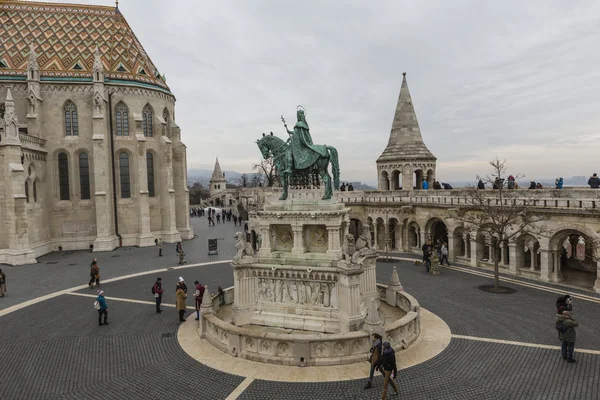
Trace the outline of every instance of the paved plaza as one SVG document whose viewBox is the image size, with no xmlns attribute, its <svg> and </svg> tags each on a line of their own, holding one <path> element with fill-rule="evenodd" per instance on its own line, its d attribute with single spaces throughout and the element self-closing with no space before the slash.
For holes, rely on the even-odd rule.
<svg viewBox="0 0 600 400">
<path fill-rule="evenodd" d="M 364 380 L 339 380 L 329 367 L 321 367 L 321 378 L 330 382 L 300 382 L 251 379 L 208 367 L 188 355 L 179 344 L 177 314 L 171 305 L 175 303 L 175 283 L 182 275 L 190 285 L 196 278 L 215 292 L 217 286 L 227 287 L 233 284 L 231 266 L 225 261 L 233 257 L 233 234 L 240 229 L 231 223 L 208 228 L 205 218 L 193 218 L 192 222 L 198 238 L 183 243 L 189 265 L 178 267 L 174 244 L 164 246 L 164 257 L 158 258 L 156 248 L 125 248 L 105 253 L 53 253 L 41 258 L 38 264 L 16 267 L 1 266 L 7 275 L 8 295 L 0 300 L 0 399 L 166 399 L 188 397 L 206 399 L 378 399 L 381 394 L 382 379 L 378 376 L 371 390 L 363 390 Z M 575 290 L 574 313 L 581 326 L 577 329 L 576 364 L 568 364 L 561 359 L 555 327 L 554 301 L 565 289 L 514 278 L 505 284 L 517 290 L 512 295 L 495 295 L 478 290 L 477 286 L 491 283 L 488 272 L 461 267 L 441 269 L 441 276 L 426 275 L 424 267 L 410 261 L 400 260 L 395 263 L 378 263 L 377 282 L 387 283 L 393 264 L 397 266 L 403 288 L 418 300 L 423 307 L 445 321 L 452 333 L 451 344 L 436 357 L 400 371 L 398 380 L 401 399 L 599 399 L 600 353 L 600 298 L 593 293 Z M 98 257 L 109 309 L 109 326 L 97 327 L 97 313 L 92 307 L 94 291 L 86 287 L 92 257 Z M 163 300 L 165 312 L 156 315 L 150 290 L 157 275 L 162 278 L 166 290 Z M 207 256 L 207 237 L 219 237 L 219 255 Z M 195 324 L 191 309 L 186 324 Z M 188 306 L 194 305 L 190 295 Z"/>
</svg>

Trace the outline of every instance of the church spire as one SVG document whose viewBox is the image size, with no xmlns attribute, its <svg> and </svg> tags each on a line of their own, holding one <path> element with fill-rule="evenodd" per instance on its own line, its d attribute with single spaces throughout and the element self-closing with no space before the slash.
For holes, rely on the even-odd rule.
<svg viewBox="0 0 600 400">
<path fill-rule="evenodd" d="M 219 162 L 218 157 L 216 159 L 215 166 L 213 171 L 211 180 L 222 180 L 224 179 L 224 175 L 222 172 Z"/>
<path fill-rule="evenodd" d="M 397 103 L 387 146 L 376 162 L 378 171 L 379 190 L 411 190 L 415 187 L 420 190 L 424 178 L 432 185 L 435 178 L 436 158 L 424 144 L 406 79 L 406 72 L 403 76 L 400 92 Z"/>
<path fill-rule="evenodd" d="M 394 116 L 389 139 L 388 144 L 378 161 L 389 161 L 408 158 L 417 159 L 436 159 L 425 145 L 423 141 L 406 78 L 406 74 L 404 71 L 401 88 Z"/>
</svg>

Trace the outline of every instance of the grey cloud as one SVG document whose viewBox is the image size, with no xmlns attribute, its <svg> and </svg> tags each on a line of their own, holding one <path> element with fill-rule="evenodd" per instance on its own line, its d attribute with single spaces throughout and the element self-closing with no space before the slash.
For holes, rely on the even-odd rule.
<svg viewBox="0 0 600 400">
<path fill-rule="evenodd" d="M 336 145 L 341 155 L 342 178 L 376 182 L 375 161 L 386 146 L 403 71 L 407 72 L 408 83 L 426 144 L 438 158 L 438 176 L 444 180 L 468 178 L 487 170 L 487 161 L 497 155 L 508 160 L 510 167 L 529 176 L 580 175 L 596 170 L 594 142 L 599 139 L 600 54 L 596 45 L 600 40 L 600 3 L 590 0 L 569 4 L 553 0 L 486 2 L 472 0 L 411 2 L 323 1 L 284 2 L 268 1 L 219 2 L 141 0 L 122 0 L 120 8 L 177 97 L 177 120 L 188 148 L 189 166 L 211 168 L 217 155 L 223 168 L 247 172 L 260 155 L 253 142 L 265 131 L 286 137 L 279 117 L 283 114 L 291 125 L 297 104 L 305 105 L 314 142 Z M 95 1 L 100 4 L 113 5 L 112 1 Z"/>
</svg>

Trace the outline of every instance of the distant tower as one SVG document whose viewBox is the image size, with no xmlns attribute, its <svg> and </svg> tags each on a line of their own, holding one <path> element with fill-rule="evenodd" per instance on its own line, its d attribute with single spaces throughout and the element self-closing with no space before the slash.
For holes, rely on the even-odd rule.
<svg viewBox="0 0 600 400">
<path fill-rule="evenodd" d="M 223 173 L 219 164 L 218 157 L 217 157 L 215 165 L 210 182 L 209 192 L 211 197 L 226 190 L 226 181 L 224 173 Z"/>
<path fill-rule="evenodd" d="M 436 165 L 436 158 L 429 150 L 424 143 L 421 134 L 406 79 L 406 73 L 403 73 L 403 80 L 387 146 L 377 161 L 378 185 L 378 190 L 396 190 L 401 188 L 405 190 L 420 189 L 422 184 L 422 178 L 426 178 L 431 185 L 435 177 Z"/>
</svg>

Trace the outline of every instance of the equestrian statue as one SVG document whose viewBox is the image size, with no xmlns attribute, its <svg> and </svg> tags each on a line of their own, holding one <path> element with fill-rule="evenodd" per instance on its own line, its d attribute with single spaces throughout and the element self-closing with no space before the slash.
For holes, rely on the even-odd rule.
<svg viewBox="0 0 600 400">
<path fill-rule="evenodd" d="M 280 173 L 280 179 L 283 191 L 280 200 L 286 200 L 288 195 L 288 187 L 292 177 L 309 177 L 316 173 L 320 176 L 325 186 L 325 193 L 322 200 L 332 199 L 333 193 L 333 187 L 339 188 L 339 165 L 337 149 L 328 145 L 317 145 L 313 144 L 308 125 L 306 121 L 305 110 L 302 106 L 298 106 L 297 113 L 297 121 L 292 132 L 289 130 L 283 116 L 281 118 L 289 136 L 286 142 L 271 133 L 257 140 L 257 144 L 265 160 L 273 156 L 274 166 Z M 332 163 L 333 183 L 327 167 Z"/>
</svg>

